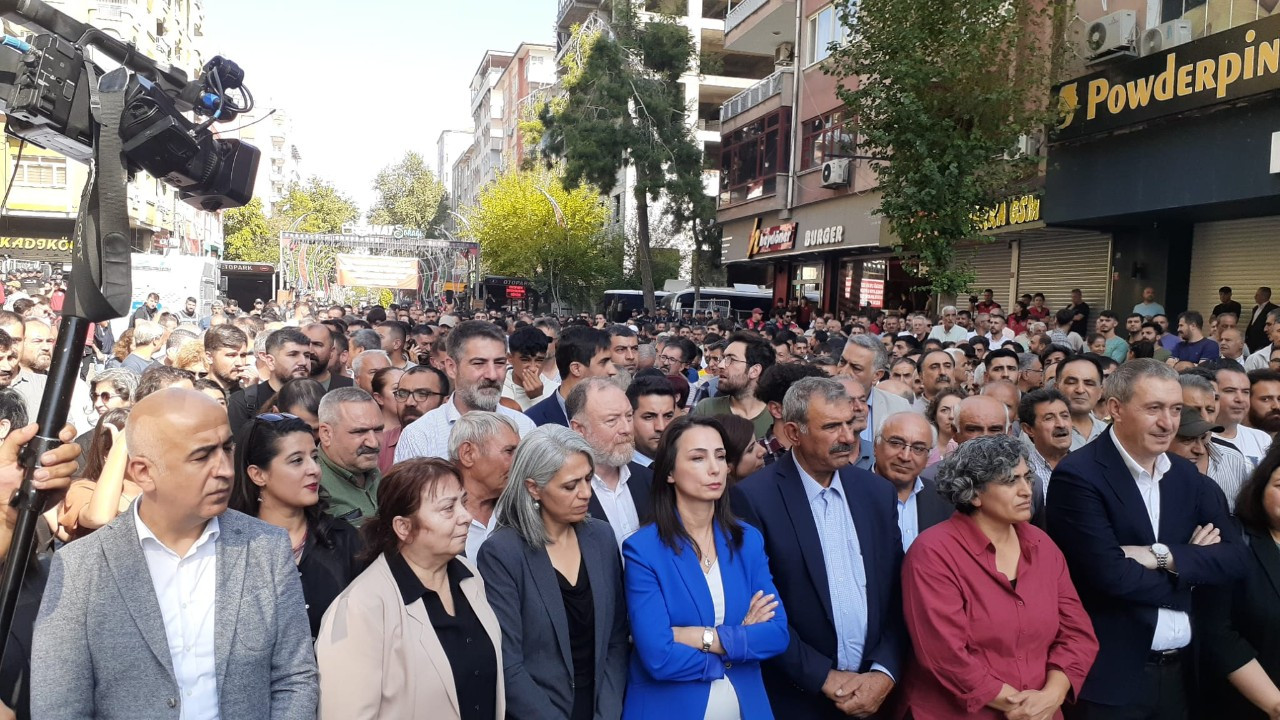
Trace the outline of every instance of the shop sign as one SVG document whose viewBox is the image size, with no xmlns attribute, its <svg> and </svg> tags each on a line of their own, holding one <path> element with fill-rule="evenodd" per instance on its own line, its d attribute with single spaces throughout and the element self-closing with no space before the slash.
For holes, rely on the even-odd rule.
<svg viewBox="0 0 1280 720">
<path fill-rule="evenodd" d="M 761 254 L 793 250 L 797 227 L 796 223 L 788 223 L 761 230 L 761 220 L 757 218 L 751 234 L 748 252 L 748 258 Z"/>
<path fill-rule="evenodd" d="M 811 247 L 839 244 L 843 242 L 843 233 L 844 229 L 842 225 L 838 225 L 819 229 L 807 230 L 804 233 L 803 247 Z"/>
<path fill-rule="evenodd" d="M 1041 219 L 1041 197 L 1037 194 L 1026 194 L 1002 201 L 993 207 L 980 211 L 974 219 L 980 232 L 990 232 L 1013 226 L 1036 222 Z"/>
<path fill-rule="evenodd" d="M 859 297 L 861 305 L 876 308 L 882 308 L 884 303 L 885 281 L 880 279 L 863 278 L 860 283 L 860 290 Z"/>
<path fill-rule="evenodd" d="M 72 240 L 65 238 L 22 238 L 0 237 L 0 254 L 22 257 L 26 255 L 39 255 L 43 256 L 64 255 L 70 256 L 73 246 Z"/>
<path fill-rule="evenodd" d="M 221 264 L 221 270 L 225 273 L 243 273 L 270 274 L 275 272 L 275 267 L 268 263 L 256 263 L 232 261 L 223 261 Z"/>
<path fill-rule="evenodd" d="M 1121 63 L 1055 87 L 1053 93 L 1057 103 L 1058 123 L 1051 137 L 1053 141 L 1065 141 L 1207 106 L 1238 101 L 1247 97 L 1280 89 L 1280 14 L 1214 34 L 1135 60 Z"/>
<path fill-rule="evenodd" d="M 526 295 L 526 287 L 521 285 L 510 285 L 505 287 L 506 299 L 524 299 Z"/>
</svg>

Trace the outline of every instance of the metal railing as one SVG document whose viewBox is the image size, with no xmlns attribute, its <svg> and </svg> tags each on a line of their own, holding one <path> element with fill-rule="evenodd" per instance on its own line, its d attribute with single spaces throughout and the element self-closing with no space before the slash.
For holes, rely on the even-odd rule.
<svg viewBox="0 0 1280 720">
<path fill-rule="evenodd" d="M 752 86 L 738 93 L 722 105 L 720 111 L 720 121 L 724 122 L 751 109 L 771 97 L 782 93 L 784 85 L 784 77 L 791 74 L 791 68 L 784 68 L 776 71 Z"/>
<path fill-rule="evenodd" d="M 772 0 L 744 0 L 730 9 L 725 19 L 725 34 L 731 32 L 734 28 L 748 17 L 770 2 Z"/>
</svg>

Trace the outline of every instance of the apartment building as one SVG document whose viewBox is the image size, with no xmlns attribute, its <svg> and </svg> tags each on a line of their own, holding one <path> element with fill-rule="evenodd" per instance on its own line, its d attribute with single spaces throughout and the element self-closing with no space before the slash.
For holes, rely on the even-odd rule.
<svg viewBox="0 0 1280 720">
<path fill-rule="evenodd" d="M 303 181 L 301 152 L 296 144 L 292 119 L 286 111 L 277 108 L 273 102 L 259 98 L 259 105 L 253 112 L 243 115 L 234 123 L 235 127 L 219 133 L 220 137 L 241 139 L 262 151 L 254 189 L 254 196 L 262 201 L 265 214 L 269 217 L 275 214 L 276 205 L 283 200 L 290 187 Z"/>
</svg>

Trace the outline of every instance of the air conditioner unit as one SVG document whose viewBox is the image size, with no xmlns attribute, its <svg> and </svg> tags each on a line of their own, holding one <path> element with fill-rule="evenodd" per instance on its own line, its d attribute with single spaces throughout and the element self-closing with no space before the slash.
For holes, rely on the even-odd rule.
<svg viewBox="0 0 1280 720">
<path fill-rule="evenodd" d="M 1041 141 L 1038 135 L 1021 134 L 1017 139 L 1016 142 L 1005 151 L 1004 158 L 1007 160 L 1013 160 L 1025 157 L 1031 157 L 1036 156 L 1040 153 Z"/>
<path fill-rule="evenodd" d="M 1141 55 L 1146 56 L 1189 42 L 1193 39 L 1192 28 L 1190 21 L 1180 19 L 1164 23 L 1154 28 L 1148 29 L 1142 36 L 1140 45 Z"/>
<path fill-rule="evenodd" d="M 794 43 L 790 42 L 782 42 L 775 49 L 775 65 L 787 67 L 793 66 L 795 53 Z"/>
<path fill-rule="evenodd" d="M 1090 61 L 1099 61 L 1120 53 L 1130 53 L 1136 49 L 1137 37 L 1137 20 L 1135 12 L 1127 10 L 1109 14 L 1089 25 L 1085 35 L 1085 58 Z"/>
<path fill-rule="evenodd" d="M 821 187 L 826 188 L 840 188 L 849 186 L 851 179 L 852 161 L 847 158 L 840 158 L 824 162 L 822 169 L 822 178 Z"/>
</svg>

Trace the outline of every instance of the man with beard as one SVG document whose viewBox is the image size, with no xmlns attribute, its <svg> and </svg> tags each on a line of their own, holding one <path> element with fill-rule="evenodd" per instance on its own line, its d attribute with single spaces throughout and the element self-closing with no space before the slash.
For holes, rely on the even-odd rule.
<svg viewBox="0 0 1280 720">
<path fill-rule="evenodd" d="M 923 394 L 917 398 L 914 407 L 916 411 L 923 413 L 940 390 L 954 386 L 955 368 L 954 360 L 951 354 L 941 350 L 925 353 L 918 363 L 918 373 L 923 385 Z"/>
<path fill-rule="evenodd" d="M 755 393 L 758 381 L 762 373 L 774 364 L 776 354 L 768 342 L 749 332 L 740 332 L 731 336 L 722 356 L 717 396 L 703 400 L 694 409 L 693 414 L 708 416 L 731 413 L 753 422 L 756 439 L 765 437 L 774 422 L 766 404 L 755 397 Z"/>
<path fill-rule="evenodd" d="M 24 369 L 40 374 L 46 374 L 50 366 L 53 346 L 55 341 L 51 327 L 42 320 L 32 319 L 24 321 L 25 339 L 22 351 L 21 364 Z"/>
<path fill-rule="evenodd" d="M 448 395 L 448 380 L 443 371 L 438 370 L 429 365 L 415 365 L 401 375 L 392 394 L 395 400 L 399 422 L 396 426 L 385 431 L 379 461 L 379 468 L 388 468 L 395 463 L 395 454 L 403 429 L 426 413 L 439 407 Z"/>
<path fill-rule="evenodd" d="M 1018 410 L 1018 417 L 1025 437 L 1031 441 L 1028 464 L 1038 486 L 1033 492 L 1045 497 L 1052 472 L 1059 462 L 1071 451 L 1072 425 L 1068 401 L 1057 389 L 1034 389 L 1022 397 Z"/>
<path fill-rule="evenodd" d="M 591 482 L 590 514 L 594 517 L 607 520 L 612 528 L 619 546 L 641 526 L 653 519 L 650 492 L 652 472 L 648 467 L 632 462 L 635 448 L 633 427 L 634 415 L 626 393 L 608 378 L 595 377 L 580 381 L 567 398 L 567 410 L 570 420 L 569 428 L 580 434 L 591 447 L 594 460 L 594 472 Z"/>
<path fill-rule="evenodd" d="M 665 377 L 645 376 L 636 378 L 628 387 L 626 393 L 633 410 L 633 431 L 635 446 L 632 462 L 648 468 L 652 465 L 662 435 L 666 428 L 676 417 L 677 394 Z"/>
<path fill-rule="evenodd" d="M 328 391 L 343 387 L 349 387 L 353 385 L 352 379 L 331 373 L 330 369 L 335 348 L 334 332 L 329 326 L 319 323 L 312 323 L 304 326 L 301 331 L 310 339 L 308 353 L 310 361 L 310 377 L 318 382 Z"/>
<path fill-rule="evenodd" d="M 403 370 L 416 364 L 410 358 L 406 348 L 409 327 L 397 320 L 387 320 L 380 323 L 374 328 L 381 342 L 381 349 L 389 354 L 393 367 Z"/>
<path fill-rule="evenodd" d="M 506 486 L 515 450 L 520 440 L 519 431 L 512 420 L 496 413 L 474 411 L 465 414 L 455 423 L 449 439 L 449 458 L 459 472 L 465 493 L 463 504 L 471 518 L 464 555 L 475 563 L 480 547 L 496 527 L 495 505 Z"/>
<path fill-rule="evenodd" d="M 564 330 L 561 334 L 555 348 L 557 370 L 561 381 L 559 387 L 546 398 L 532 406 L 527 412 L 528 419 L 538 426 L 551 423 L 568 426 L 567 398 L 577 384 L 590 377 L 613 377 L 618 373 L 613 364 L 609 336 L 605 331 L 576 324 Z M 669 343 L 663 355 L 682 352 Z M 691 348 L 693 343 L 680 337 L 681 342 Z"/>
<path fill-rule="evenodd" d="M 394 455 L 396 463 L 417 457 L 448 458 L 448 440 L 454 425 L 463 414 L 473 411 L 497 412 L 511 419 L 519 429 L 522 437 L 536 427 L 530 417 L 499 404 L 507 364 L 506 337 L 496 325 L 487 322 L 471 320 L 460 323 L 446 337 L 445 371 L 453 388 L 451 396 L 439 407 L 426 413 L 403 429 Z"/>
<path fill-rule="evenodd" d="M 247 335 L 234 325 L 226 324 L 212 327 L 206 332 L 203 341 L 208 371 L 207 377 L 221 387 L 229 394 L 241 389 L 252 368 L 252 356 Z"/>
<path fill-rule="evenodd" d="M 1172 348 L 1172 356 L 1178 360 L 1198 364 L 1205 360 L 1215 361 L 1220 358 L 1220 351 L 1218 343 L 1212 339 L 1205 337 L 1203 333 L 1203 316 L 1197 311 L 1188 311 L 1179 315 L 1177 329 L 1181 341 Z"/>
<path fill-rule="evenodd" d="M 229 397 L 227 406 L 229 421 L 235 434 L 250 419 L 260 413 L 268 402 L 289 379 L 310 377 L 310 360 L 309 355 L 310 339 L 297 328 L 285 327 L 271 333 L 265 340 L 262 359 L 267 370 L 266 380 L 234 393 Z"/>
<path fill-rule="evenodd" d="M 1079 355 L 1067 358 L 1057 365 L 1055 386 L 1063 394 L 1068 403 L 1072 421 L 1072 437 L 1071 450 L 1076 450 L 1100 436 L 1106 430 L 1107 424 L 1095 417 L 1094 412 L 1101 397 L 1103 382 L 1103 373 L 1097 362 L 1087 356 Z"/>
<path fill-rule="evenodd" d="M 1248 426 L 1266 433 L 1274 438 L 1275 434 L 1280 431 L 1280 372 L 1268 369 L 1251 371 L 1248 376 L 1250 381 L 1250 408 L 1248 414 Z"/>
<path fill-rule="evenodd" d="M 346 521 L 357 527 L 377 512 L 377 491 L 381 476 L 377 466 L 385 423 L 381 411 L 373 397 L 357 387 L 336 389 L 325 395 L 319 406 L 319 428 L 320 496 L 328 514 Z"/>
<path fill-rule="evenodd" d="M 950 517 L 956 509 L 941 499 L 934 481 L 921 479 L 920 474 L 925 468 L 936 437 L 936 432 L 924 416 L 913 411 L 896 413 L 886 418 L 876 438 L 874 473 L 893 484 L 897 497 L 898 524 L 905 552 L 920 533 Z"/>
<path fill-rule="evenodd" d="M 1251 470 L 1257 466 L 1269 450 L 1272 440 L 1267 433 L 1241 424 L 1247 417 L 1251 404 L 1251 384 L 1248 376 L 1239 366 L 1223 361 L 1214 369 L 1218 392 L 1218 411 L 1214 422 L 1224 429 L 1213 434 L 1213 441 L 1239 451 L 1245 458 Z"/>
<path fill-rule="evenodd" d="M 21 370 L 18 345 L 7 332 L 0 328 L 0 388 L 11 388 L 20 375 Z"/>
</svg>

